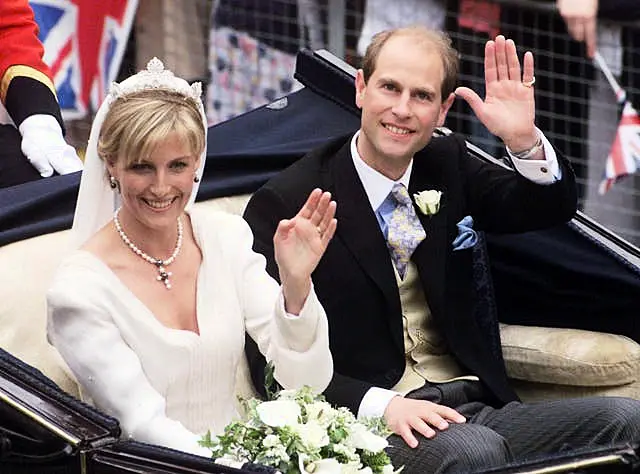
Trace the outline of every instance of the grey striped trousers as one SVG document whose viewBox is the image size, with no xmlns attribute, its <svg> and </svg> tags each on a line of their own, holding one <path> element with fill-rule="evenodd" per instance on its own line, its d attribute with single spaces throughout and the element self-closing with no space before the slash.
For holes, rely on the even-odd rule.
<svg viewBox="0 0 640 474">
<path fill-rule="evenodd" d="M 467 418 L 467 422 L 463 424 L 450 423 L 449 429 L 437 432 L 435 438 L 427 439 L 414 432 L 420 441 L 417 448 L 409 448 L 402 438 L 396 435 L 389 437 L 390 446 L 386 449 L 396 468 L 405 465 L 404 474 L 421 473 L 470 473 L 504 465 L 510 462 L 539 458 L 571 449 L 605 446 L 613 444 L 640 440 L 640 401 L 626 398 L 614 397 L 599 397 L 559 400 L 531 403 L 512 402 L 499 409 L 494 408 L 474 400 L 480 399 L 479 383 L 465 381 L 422 388 L 411 393 L 406 397 L 426 400 L 451 406 Z"/>
</svg>

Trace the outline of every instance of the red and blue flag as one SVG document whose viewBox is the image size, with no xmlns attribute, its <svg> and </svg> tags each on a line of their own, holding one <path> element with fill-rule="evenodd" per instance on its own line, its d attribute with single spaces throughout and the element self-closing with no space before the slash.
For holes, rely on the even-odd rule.
<svg viewBox="0 0 640 474">
<path fill-rule="evenodd" d="M 59 102 L 65 119 L 81 118 L 91 109 L 95 110 L 106 95 L 110 83 L 116 78 L 129 35 L 137 6 L 139 0 L 29 0 L 39 27 L 39 37 L 45 48 L 45 61 L 50 67 Z"/>
<path fill-rule="evenodd" d="M 604 171 L 604 175 L 599 187 L 599 193 L 604 194 L 620 179 L 634 173 L 640 169 L 640 118 L 637 112 L 630 102 L 626 102 L 623 111 L 622 115 L 611 150 L 607 158 L 606 166 Z"/>
</svg>

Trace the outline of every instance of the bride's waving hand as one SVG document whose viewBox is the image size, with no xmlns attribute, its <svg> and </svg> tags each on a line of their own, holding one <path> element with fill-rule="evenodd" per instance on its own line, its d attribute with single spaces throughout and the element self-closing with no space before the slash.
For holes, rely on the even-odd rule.
<svg viewBox="0 0 640 474">
<path fill-rule="evenodd" d="M 281 221 L 278 226 L 274 238 L 274 251 L 284 295 L 287 312 L 294 314 L 298 314 L 306 299 L 310 290 L 311 274 L 319 262 L 336 230 L 337 222 L 335 218 L 336 204 L 331 198 L 331 193 L 316 189 L 310 193 L 307 200 L 296 216 L 291 219 Z"/>
</svg>

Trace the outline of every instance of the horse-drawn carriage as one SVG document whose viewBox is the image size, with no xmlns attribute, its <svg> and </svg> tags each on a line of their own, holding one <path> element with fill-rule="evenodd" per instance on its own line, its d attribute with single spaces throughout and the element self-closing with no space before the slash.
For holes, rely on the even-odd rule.
<svg viewBox="0 0 640 474">
<path fill-rule="evenodd" d="M 494 349 L 504 357 L 510 378 L 524 400 L 601 394 L 640 397 L 640 250 L 580 213 L 570 223 L 553 229 L 514 236 L 484 236 L 484 242 L 474 250 L 478 301 L 477 322 L 492 328 Z M 0 190 L 0 380 L 0 473 L 194 473 L 270 471 L 262 466 L 247 465 L 240 469 L 216 465 L 208 459 L 121 439 L 118 421 L 78 401 L 78 388 L 56 351 L 46 341 L 44 295 L 52 273 L 65 251 L 80 177 L 76 174 L 55 177 Z M 267 105 L 209 129 L 207 162 L 197 204 L 241 213 L 249 195 L 269 178 L 313 148 L 331 138 L 355 132 L 359 125 L 358 111 L 353 103 L 353 70 L 327 52 L 300 52 L 296 75 L 305 88 Z M 524 465 L 507 467 L 491 472 L 632 472 L 640 463 L 638 446 L 621 446 L 594 451 L 573 452 Z M 245 365 L 238 375 L 238 392 L 244 396 L 254 394 Z M 508 166 L 469 144 L 472 159 L 492 160 Z"/>
</svg>

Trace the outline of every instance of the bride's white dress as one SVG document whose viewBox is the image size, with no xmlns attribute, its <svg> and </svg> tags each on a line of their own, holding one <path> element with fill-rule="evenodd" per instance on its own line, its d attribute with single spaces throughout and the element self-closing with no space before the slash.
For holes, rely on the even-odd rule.
<svg viewBox="0 0 640 474">
<path fill-rule="evenodd" d="M 218 434 L 236 414 L 234 392 L 237 367 L 243 354 L 245 330 L 254 338 L 267 359 L 274 362 L 277 380 L 288 389 L 310 385 L 320 392 L 328 384 L 332 374 L 332 361 L 328 346 L 328 331 L 326 315 L 312 290 L 299 317 L 290 317 L 285 312 L 280 287 L 264 270 L 264 258 L 251 250 L 253 237 L 247 224 L 238 216 L 197 209 L 190 212 L 195 236 L 204 256 L 197 280 L 197 317 L 200 334 L 168 328 L 159 322 L 146 306 L 135 296 L 103 262 L 89 252 L 80 250 L 70 255 L 59 268 L 48 296 L 48 334 L 81 385 L 83 397 L 105 412 L 119 419 L 125 435 L 137 440 L 204 455 L 196 440 L 209 429 Z"/>
</svg>

